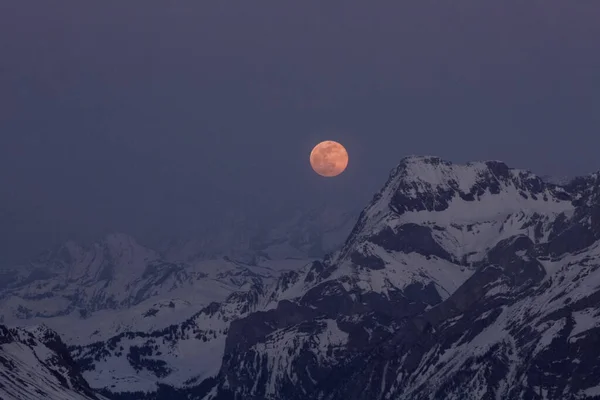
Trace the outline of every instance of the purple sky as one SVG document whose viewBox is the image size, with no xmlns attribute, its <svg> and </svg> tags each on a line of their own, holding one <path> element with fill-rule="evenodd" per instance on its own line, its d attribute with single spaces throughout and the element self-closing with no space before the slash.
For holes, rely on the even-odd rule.
<svg viewBox="0 0 600 400">
<path fill-rule="evenodd" d="M 0 254 L 0 260 L 25 256 L 67 238 L 89 238 L 114 230 L 129 232 L 144 240 L 190 232 L 228 209 L 257 216 L 326 202 L 335 206 L 362 205 L 385 180 L 390 169 L 406 154 L 435 154 L 453 161 L 496 159 L 543 174 L 580 174 L 600 169 L 600 2 L 595 0 L 370 2 L 346 1 L 177 2 L 151 1 L 89 2 L 74 1 L 42 2 L 5 1 L 0 3 Z M 351 157 L 348 170 L 336 179 L 322 179 L 311 171 L 307 159 L 313 145 L 328 138 L 345 144 Z"/>
</svg>

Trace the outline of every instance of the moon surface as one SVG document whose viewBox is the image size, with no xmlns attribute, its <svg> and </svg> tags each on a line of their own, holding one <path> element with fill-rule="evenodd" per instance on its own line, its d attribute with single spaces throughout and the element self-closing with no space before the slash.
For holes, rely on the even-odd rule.
<svg viewBox="0 0 600 400">
<path fill-rule="evenodd" d="M 327 140 L 316 145 L 311 152 L 310 157 L 310 163 L 314 171 L 318 174 L 325 177 L 334 177 L 342 173 L 347 168 L 348 162 L 348 154 L 345 148 L 338 142 Z"/>
</svg>

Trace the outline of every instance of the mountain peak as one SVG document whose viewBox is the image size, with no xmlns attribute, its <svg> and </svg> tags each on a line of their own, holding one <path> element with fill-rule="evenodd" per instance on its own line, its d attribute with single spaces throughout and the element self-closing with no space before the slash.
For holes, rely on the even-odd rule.
<svg viewBox="0 0 600 400">
<path fill-rule="evenodd" d="M 382 207 L 390 209 L 399 215 L 412 211 L 443 212 L 455 203 L 489 203 L 492 198 L 494 203 L 506 197 L 517 198 L 515 208 L 536 208 L 541 204 L 546 203 L 541 208 L 547 208 L 549 204 L 562 203 L 566 208 L 571 198 L 561 186 L 545 182 L 529 171 L 510 168 L 502 161 L 485 161 L 457 164 L 432 156 L 410 156 L 401 160 L 397 167 L 393 169 L 385 186 L 375 197 L 369 208 L 380 213 Z M 494 204 L 494 210 L 504 208 Z"/>
<path fill-rule="evenodd" d="M 402 159 L 392 171 L 387 182 L 363 211 L 356 226 L 339 255 L 340 260 L 352 255 L 369 258 L 369 251 L 364 251 L 364 243 L 381 242 L 383 237 L 393 236 L 395 241 L 400 240 L 397 235 L 408 235 L 405 239 L 411 244 L 407 248 L 421 248 L 426 241 L 438 250 L 426 254 L 450 255 L 447 260 L 458 261 L 466 257 L 475 231 L 487 232 L 486 246 L 490 246 L 510 233 L 528 231 L 527 220 L 533 226 L 539 226 L 537 235 L 543 235 L 545 241 L 553 228 L 547 223 L 563 212 L 568 219 L 574 211 L 573 193 L 560 186 L 545 182 L 530 171 L 514 169 L 500 161 L 482 161 L 457 164 L 432 156 L 410 156 Z M 470 259 L 475 259 L 485 254 L 485 248 L 476 255 Z M 535 237 L 536 233 L 530 232 L 533 240 L 543 240 Z"/>
<path fill-rule="evenodd" d="M 412 155 L 402 159 L 395 169 L 393 169 L 390 175 L 390 179 L 401 179 L 405 181 L 418 182 L 422 184 L 436 186 L 442 184 L 453 187 L 460 187 L 463 191 L 467 191 L 482 178 L 482 176 L 491 174 L 498 179 L 505 178 L 509 178 L 511 169 L 503 162 L 494 160 L 479 162 L 472 162 L 465 164 L 456 164 L 436 156 L 420 156 Z M 518 172 L 528 174 L 525 171 L 513 170 Z"/>
<path fill-rule="evenodd" d="M 267 312 L 255 313 L 232 323 L 228 333 L 217 395 L 209 398 L 282 398 L 288 393 L 303 393 L 296 398 L 327 398 L 465 399 L 472 392 L 476 398 L 591 398 L 598 393 L 600 382 L 588 372 L 597 367 L 598 305 L 600 218 L 600 187 L 597 174 L 577 179 L 564 186 L 548 182 L 526 170 L 512 169 L 500 160 L 456 164 L 431 156 L 412 156 L 402 159 L 383 188 L 364 210 L 343 248 L 320 262 L 315 262 L 300 275 L 283 277 L 278 284 L 278 303 Z M 240 374 L 238 365 L 250 366 Z"/>
</svg>

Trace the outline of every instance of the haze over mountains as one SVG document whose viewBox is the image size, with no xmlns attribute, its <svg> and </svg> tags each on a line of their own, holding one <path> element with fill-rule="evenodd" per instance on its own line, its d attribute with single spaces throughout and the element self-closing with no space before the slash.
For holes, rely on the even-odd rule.
<svg viewBox="0 0 600 400">
<path fill-rule="evenodd" d="M 256 283 L 276 278 L 282 271 L 293 270 L 341 245 L 356 221 L 357 213 L 320 209 L 306 214 L 294 215 L 279 226 L 266 229 L 240 223 L 215 231 L 213 235 L 181 241 L 164 242 L 160 252 L 139 244 L 134 238 L 124 234 L 112 234 L 90 245 L 81 245 L 72 241 L 42 254 L 29 264 L 16 266 L 3 274 L 0 286 L 12 295 L 3 304 L 0 321 L 11 322 L 22 318 L 57 319 L 58 328 L 49 323 L 54 328 L 60 330 L 61 325 L 69 326 L 69 317 L 86 318 L 85 334 L 71 328 L 66 333 L 71 341 L 76 339 L 73 335 L 94 335 L 115 333 L 146 323 L 158 320 L 166 326 L 183 319 L 211 302 L 224 300 L 233 291 L 246 290 Z M 172 318 L 142 318 L 143 314 L 167 305 Z M 112 325 L 106 327 L 104 319 L 108 309 L 122 314 L 122 321 L 116 314 L 108 313 Z M 89 318 L 104 326 L 100 334 Z"/>
<path fill-rule="evenodd" d="M 428 155 L 404 158 L 361 214 L 343 212 L 294 216 L 280 227 L 257 232 L 254 228 L 226 229 L 214 237 L 175 241 L 152 251 L 123 234 L 112 235 L 88 247 L 69 243 L 4 276 L 0 297 L 0 315 L 6 325 L 46 324 L 60 335 L 68 347 L 67 376 L 82 383 L 78 386 L 57 378 L 61 388 L 90 397 L 88 387 L 109 398 L 159 399 L 180 398 L 213 400 L 230 399 L 592 399 L 600 395 L 600 270 L 600 178 L 597 173 L 557 184 L 524 170 L 511 169 L 499 160 L 458 165 Z M 0 358 L 9 353 L 24 366 L 34 361 L 26 354 L 48 347 L 35 339 L 25 345 L 13 330 L 0 347 Z M 55 389 L 47 390 L 49 398 L 62 398 Z M 30 378 L 43 390 L 42 378 Z M 49 332 L 45 326 L 34 331 Z M 0 375 L 7 376 L 6 364 Z"/>
</svg>

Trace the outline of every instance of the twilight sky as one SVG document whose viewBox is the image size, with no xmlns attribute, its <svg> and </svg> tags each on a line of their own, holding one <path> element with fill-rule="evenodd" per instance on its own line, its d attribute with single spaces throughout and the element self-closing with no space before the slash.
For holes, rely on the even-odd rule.
<svg viewBox="0 0 600 400">
<path fill-rule="evenodd" d="M 338 207 L 363 205 L 384 182 L 390 169 L 406 154 L 433 154 L 454 161 L 496 159 L 543 174 L 572 175 L 600 169 L 600 6 L 599 0 L 457 1 L 446 2 L 282 1 L 239 2 L 81 1 L 41 2 L 4 1 L 0 3 L 0 262 L 23 257 L 68 238 L 88 238 L 112 231 L 125 231 L 144 240 L 190 232 L 227 211 L 256 216 L 326 203 Z M 351 156 L 348 170 L 338 178 L 324 179 L 312 172 L 307 159 L 313 145 L 328 138 L 343 143 Z"/>
</svg>

